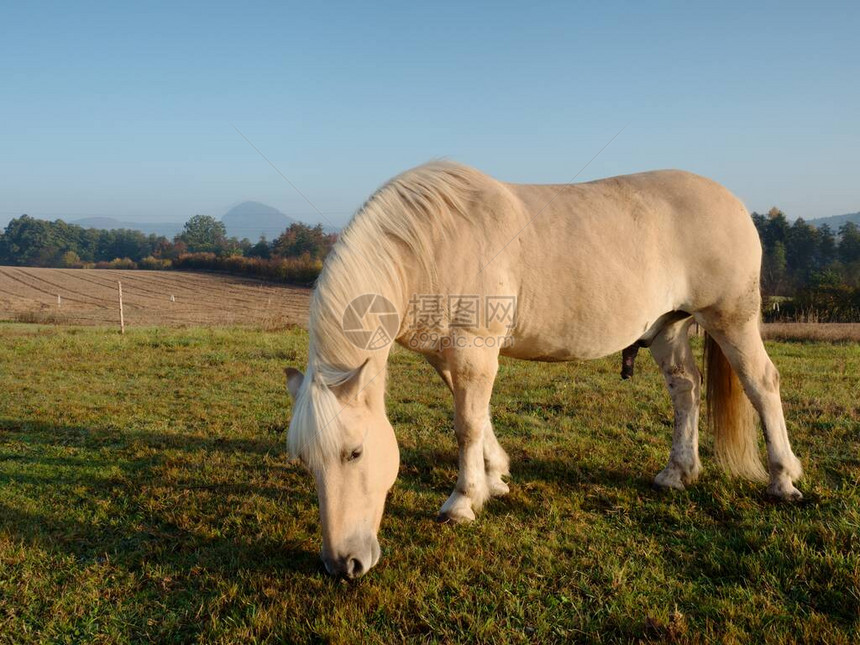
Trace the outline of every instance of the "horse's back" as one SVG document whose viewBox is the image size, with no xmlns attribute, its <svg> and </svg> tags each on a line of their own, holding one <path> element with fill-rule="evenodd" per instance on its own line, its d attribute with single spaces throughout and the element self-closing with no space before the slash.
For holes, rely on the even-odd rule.
<svg viewBox="0 0 860 645">
<path fill-rule="evenodd" d="M 756 241 L 755 231 L 749 216 L 742 203 L 722 185 L 693 173 L 676 170 L 658 170 L 569 185 L 544 185 L 510 184 L 506 185 L 522 204 L 525 213 L 531 218 L 530 227 L 536 236 L 555 230 L 601 244 L 611 238 L 619 248 L 641 246 L 635 235 L 658 236 L 663 245 L 675 243 L 677 253 L 682 254 L 688 249 L 700 252 L 707 246 L 723 242 Z M 718 235 L 716 240 L 703 240 L 705 233 Z"/>
</svg>

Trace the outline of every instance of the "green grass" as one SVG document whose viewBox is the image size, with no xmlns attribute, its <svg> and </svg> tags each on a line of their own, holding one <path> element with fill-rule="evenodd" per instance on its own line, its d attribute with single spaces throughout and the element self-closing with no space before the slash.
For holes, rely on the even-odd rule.
<svg viewBox="0 0 860 645">
<path fill-rule="evenodd" d="M 663 383 L 647 354 L 640 357 L 634 382 L 620 382 L 618 357 L 587 363 L 550 365 L 503 361 L 494 400 L 496 432 L 513 459 L 511 495 L 490 503 L 475 523 L 465 526 L 436 525 L 434 517 L 455 483 L 456 465 L 449 395 L 430 367 L 407 351 L 396 351 L 391 363 L 389 413 L 400 440 L 402 462 L 380 535 L 384 558 L 371 573 L 353 584 L 324 576 L 317 555 L 321 541 L 312 479 L 285 456 L 285 429 L 289 413 L 282 369 L 305 362 L 306 334 L 300 331 L 267 332 L 244 329 L 134 329 L 124 337 L 105 330 L 0 324 L 0 642 L 379 642 L 416 641 L 550 642 L 589 641 L 858 642 L 860 596 L 860 346 L 825 344 L 768 344 L 782 377 L 788 428 L 808 474 L 799 484 L 807 499 L 797 506 L 773 504 L 760 486 L 725 478 L 712 466 L 710 437 L 703 437 L 704 474 L 699 484 L 684 493 L 660 495 L 649 484 L 668 456 L 672 414 Z"/>
</svg>

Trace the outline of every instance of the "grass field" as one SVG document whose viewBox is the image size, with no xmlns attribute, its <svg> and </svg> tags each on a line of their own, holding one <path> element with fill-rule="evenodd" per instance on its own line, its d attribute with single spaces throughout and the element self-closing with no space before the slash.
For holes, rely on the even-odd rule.
<svg viewBox="0 0 860 645">
<path fill-rule="evenodd" d="M 489 504 L 476 523 L 466 526 L 437 525 L 433 519 L 457 478 L 449 396 L 429 366 L 409 352 L 396 350 L 391 363 L 389 413 L 400 440 L 402 464 L 380 535 L 384 559 L 368 575 L 352 584 L 324 576 L 317 555 L 320 543 L 315 491 L 310 477 L 285 456 L 285 428 L 290 408 L 283 386 L 283 366 L 304 363 L 307 335 L 301 330 L 270 332 L 246 328 L 130 329 L 124 337 L 106 329 L 0 324 L 0 642 L 377 642 L 419 641 L 542 642 L 594 641 L 857 642 L 860 632 L 860 349 L 857 345 L 768 343 L 781 372 L 789 431 L 806 469 L 801 505 L 785 506 L 768 502 L 762 487 L 724 478 L 712 466 L 709 436 L 703 439 L 704 476 L 698 485 L 680 494 L 658 494 L 649 484 L 668 456 L 672 414 L 662 380 L 646 355 L 633 382 L 619 381 L 617 357 L 588 363 L 546 365 L 504 361 L 493 403 L 497 433 L 512 457 L 512 494 Z"/>
<path fill-rule="evenodd" d="M 248 324 L 271 327 L 306 323 L 310 289 L 290 286 L 235 276 L 206 273 L 168 271 L 60 269 L 0 266 L 0 320 L 40 323 L 90 325 L 119 325 L 118 294 L 117 282 L 122 281 L 125 322 L 127 326 L 172 326 Z"/>
</svg>

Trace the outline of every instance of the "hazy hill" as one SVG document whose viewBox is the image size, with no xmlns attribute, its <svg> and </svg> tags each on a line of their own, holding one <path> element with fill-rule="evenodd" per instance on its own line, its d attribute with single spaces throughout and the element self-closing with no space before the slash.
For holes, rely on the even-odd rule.
<svg viewBox="0 0 860 645">
<path fill-rule="evenodd" d="M 263 234 L 270 242 L 296 221 L 275 208 L 255 201 L 245 201 L 230 209 L 221 219 L 225 225 L 228 237 L 245 238 L 255 241 Z"/>
<path fill-rule="evenodd" d="M 840 227 L 847 222 L 850 221 L 860 226 L 860 212 L 826 217 L 809 220 L 807 223 L 816 227 L 820 227 L 824 225 L 828 225 L 834 233 L 837 233 Z"/>
</svg>

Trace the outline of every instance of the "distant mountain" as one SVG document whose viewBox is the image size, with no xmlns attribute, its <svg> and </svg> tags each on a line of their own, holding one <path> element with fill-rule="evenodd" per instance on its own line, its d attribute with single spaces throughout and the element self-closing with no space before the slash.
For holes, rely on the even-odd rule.
<svg viewBox="0 0 860 645">
<path fill-rule="evenodd" d="M 151 234 L 162 235 L 170 239 L 181 232 L 183 228 L 183 224 L 173 223 L 168 222 L 164 223 L 153 222 L 147 223 L 122 221 L 108 217 L 89 217 L 69 221 L 70 224 L 74 224 L 86 228 L 92 228 L 104 230 L 125 229 L 140 231 L 147 235 Z"/>
<path fill-rule="evenodd" d="M 220 220 L 225 224 L 228 237 L 246 238 L 255 242 L 262 234 L 270 241 L 277 237 L 292 224 L 297 222 L 275 208 L 255 201 L 245 201 L 229 210 Z"/>
<path fill-rule="evenodd" d="M 834 233 L 837 233 L 839 228 L 848 221 L 850 221 L 860 226 L 860 212 L 853 213 L 807 220 L 807 223 L 816 227 L 820 227 L 824 225 L 828 225 Z"/>
</svg>

